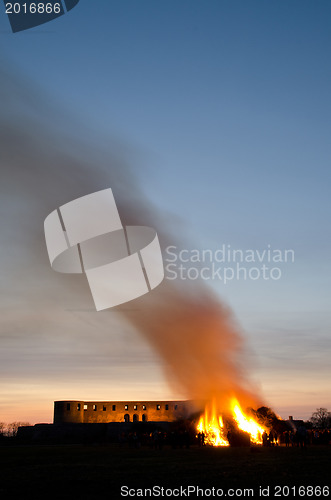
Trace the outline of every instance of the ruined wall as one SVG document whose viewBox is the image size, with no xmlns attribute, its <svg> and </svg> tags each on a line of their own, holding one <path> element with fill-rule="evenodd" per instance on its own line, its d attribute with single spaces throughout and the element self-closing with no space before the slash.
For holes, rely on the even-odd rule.
<svg viewBox="0 0 331 500">
<path fill-rule="evenodd" d="M 92 402 L 70 400 L 72 401 L 54 401 L 54 423 L 96 423 L 146 421 L 165 421 L 169 422 L 188 417 L 192 411 L 193 406 L 190 401 L 98 401 Z"/>
</svg>

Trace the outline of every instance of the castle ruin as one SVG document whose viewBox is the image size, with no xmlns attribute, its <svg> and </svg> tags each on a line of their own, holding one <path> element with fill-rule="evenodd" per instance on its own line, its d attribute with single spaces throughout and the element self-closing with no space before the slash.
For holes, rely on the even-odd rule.
<svg viewBox="0 0 331 500">
<path fill-rule="evenodd" d="M 172 422 L 176 420 L 188 418 L 193 411 L 193 403 L 189 401 L 89 401 L 69 400 L 71 401 L 54 401 L 54 424 L 63 423 L 94 423 L 131 422 Z"/>
</svg>

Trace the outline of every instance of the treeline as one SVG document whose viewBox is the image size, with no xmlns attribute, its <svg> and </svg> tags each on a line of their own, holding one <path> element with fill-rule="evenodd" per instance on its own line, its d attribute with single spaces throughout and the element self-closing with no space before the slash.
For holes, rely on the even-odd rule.
<svg viewBox="0 0 331 500">
<path fill-rule="evenodd" d="M 31 423 L 18 421 L 16 422 L 8 423 L 0 422 L 0 437 L 16 437 L 18 430 L 19 427 L 25 426 L 29 426 L 30 424 Z"/>
<path fill-rule="evenodd" d="M 331 412 L 330 412 L 325 408 L 317 408 L 308 422 L 312 425 L 313 428 L 321 430 L 331 429 Z"/>
</svg>

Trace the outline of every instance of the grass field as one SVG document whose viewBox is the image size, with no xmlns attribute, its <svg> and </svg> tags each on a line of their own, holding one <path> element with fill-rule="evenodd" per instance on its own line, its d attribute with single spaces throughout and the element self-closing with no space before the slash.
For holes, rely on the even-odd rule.
<svg viewBox="0 0 331 500">
<path fill-rule="evenodd" d="M 253 488 L 258 498 L 258 487 L 279 485 L 290 487 L 304 485 L 330 485 L 331 471 L 331 447 L 310 447 L 306 449 L 278 447 L 272 448 L 223 448 L 195 447 L 176 449 L 165 447 L 160 451 L 149 448 L 130 448 L 126 445 L 108 444 L 91 446 L 75 445 L 46 445 L 4 446 L 0 447 L 0 490 L 1 498 L 45 498 L 49 493 L 59 498 L 107 498 L 112 499 L 123 498 L 120 494 L 120 485 L 127 485 L 136 489 L 158 485 L 167 488 L 194 485 L 204 488 Z"/>
</svg>

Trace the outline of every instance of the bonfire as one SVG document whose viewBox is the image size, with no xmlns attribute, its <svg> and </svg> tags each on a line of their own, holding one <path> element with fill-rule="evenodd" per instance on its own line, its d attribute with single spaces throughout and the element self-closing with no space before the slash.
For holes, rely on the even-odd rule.
<svg viewBox="0 0 331 500">
<path fill-rule="evenodd" d="M 252 413 L 248 411 L 244 412 L 237 399 L 233 397 L 230 402 L 229 409 L 223 414 L 219 413 L 216 402 L 216 398 L 206 405 L 204 411 L 199 420 L 197 427 L 197 431 L 204 434 L 204 443 L 214 446 L 229 446 L 229 439 L 230 429 L 233 428 L 248 434 L 251 443 L 258 444 L 263 444 L 263 433 L 268 430 L 257 422 Z M 227 423 L 225 426 L 225 420 Z"/>
</svg>

